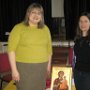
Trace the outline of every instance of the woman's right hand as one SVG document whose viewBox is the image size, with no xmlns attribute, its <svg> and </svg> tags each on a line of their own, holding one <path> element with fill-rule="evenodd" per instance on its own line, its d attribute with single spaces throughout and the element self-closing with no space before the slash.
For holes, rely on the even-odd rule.
<svg viewBox="0 0 90 90">
<path fill-rule="evenodd" d="M 16 71 L 12 71 L 12 79 L 17 82 L 19 82 L 20 78 L 20 75 L 17 69 Z"/>
</svg>

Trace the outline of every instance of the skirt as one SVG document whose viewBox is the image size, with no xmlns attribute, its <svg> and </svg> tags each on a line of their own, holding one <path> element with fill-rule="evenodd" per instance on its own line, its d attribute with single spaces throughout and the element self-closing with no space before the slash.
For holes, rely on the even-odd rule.
<svg viewBox="0 0 90 90">
<path fill-rule="evenodd" d="M 46 86 L 46 82 L 47 70 L 47 65 L 48 63 L 47 62 L 43 63 L 24 63 L 18 62 L 16 63 L 17 67 L 18 71 L 19 71 L 20 77 L 20 81 L 16 83 L 17 90 L 45 90 Z"/>
</svg>

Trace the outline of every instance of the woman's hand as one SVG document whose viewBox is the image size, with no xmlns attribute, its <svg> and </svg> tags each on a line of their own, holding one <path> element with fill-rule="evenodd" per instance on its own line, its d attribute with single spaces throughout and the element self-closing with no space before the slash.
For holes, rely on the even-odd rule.
<svg viewBox="0 0 90 90">
<path fill-rule="evenodd" d="M 14 51 L 12 51 L 8 53 L 9 59 L 10 64 L 12 73 L 12 79 L 18 82 L 19 82 L 20 78 L 20 76 L 16 66 L 16 58 L 15 60 L 16 56 Z"/>
<path fill-rule="evenodd" d="M 48 64 L 47 69 L 47 74 L 50 75 L 51 71 L 51 66 L 52 65 Z"/>
<path fill-rule="evenodd" d="M 52 57 L 51 59 L 52 55 L 50 55 L 49 58 L 47 68 L 47 75 L 50 76 L 51 72 L 51 61 Z"/>
<path fill-rule="evenodd" d="M 20 75 L 18 71 L 16 70 L 17 71 L 12 71 L 12 79 L 17 82 L 21 81 L 20 80 Z"/>
</svg>

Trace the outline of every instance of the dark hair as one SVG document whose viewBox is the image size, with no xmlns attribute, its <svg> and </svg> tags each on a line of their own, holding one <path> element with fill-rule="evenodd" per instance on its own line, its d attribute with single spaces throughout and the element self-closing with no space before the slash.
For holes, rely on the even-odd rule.
<svg viewBox="0 0 90 90">
<path fill-rule="evenodd" d="M 34 8 L 39 9 L 41 13 L 42 17 L 42 19 L 38 24 L 38 28 L 42 28 L 44 25 L 44 11 L 42 6 L 38 3 L 34 3 L 30 5 L 27 9 L 24 21 L 25 25 L 29 25 L 29 15 Z"/>
<path fill-rule="evenodd" d="M 79 23 L 78 23 L 76 35 L 75 40 L 76 40 L 82 37 L 82 32 L 79 27 Z M 81 13 L 81 14 L 79 18 L 80 21 L 80 18 L 82 16 L 86 16 L 89 20 L 90 22 L 90 13 L 88 12 L 85 12 Z M 90 28 L 89 28 L 87 36 L 90 37 Z M 79 22 L 79 21 L 78 21 L 78 22 Z"/>
</svg>

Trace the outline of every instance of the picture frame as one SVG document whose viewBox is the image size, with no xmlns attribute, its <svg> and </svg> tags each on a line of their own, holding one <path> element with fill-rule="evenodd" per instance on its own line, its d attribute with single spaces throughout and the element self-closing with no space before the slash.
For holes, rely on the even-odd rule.
<svg viewBox="0 0 90 90">
<path fill-rule="evenodd" d="M 71 86 L 72 88 L 72 67 L 63 67 L 57 66 L 53 66 L 52 69 L 52 74 L 51 78 L 52 76 L 51 83 L 51 89 L 49 90 L 72 90 Z"/>
</svg>

